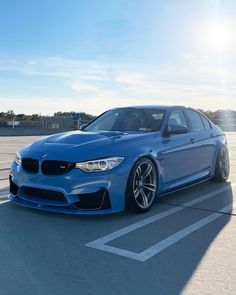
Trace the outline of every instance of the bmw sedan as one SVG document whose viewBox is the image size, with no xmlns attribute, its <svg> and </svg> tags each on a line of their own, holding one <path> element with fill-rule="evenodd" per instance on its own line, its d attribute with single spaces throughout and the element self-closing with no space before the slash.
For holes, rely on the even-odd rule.
<svg viewBox="0 0 236 295">
<path fill-rule="evenodd" d="M 195 109 L 178 106 L 138 106 L 112 109 L 104 113 L 81 130 L 52 135 L 42 138 L 19 150 L 12 165 L 9 177 L 10 183 L 10 190 L 9 199 L 14 203 L 28 207 L 51 211 L 75 214 L 102 214 L 122 211 L 126 209 L 138 212 L 146 212 L 161 195 L 210 179 L 219 182 L 225 182 L 229 175 L 229 159 L 225 134 L 207 118 Z"/>
</svg>

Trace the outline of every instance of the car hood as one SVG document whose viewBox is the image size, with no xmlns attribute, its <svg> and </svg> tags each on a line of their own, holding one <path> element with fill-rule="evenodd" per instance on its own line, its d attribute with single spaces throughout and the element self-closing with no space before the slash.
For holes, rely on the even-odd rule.
<svg viewBox="0 0 236 295">
<path fill-rule="evenodd" d="M 142 142 L 149 141 L 157 136 L 157 133 L 135 133 L 113 132 L 92 132 L 74 131 L 70 132 L 62 133 L 44 137 L 36 141 L 20 150 L 22 157 L 32 157 L 59 160 L 57 159 L 68 161 L 81 161 L 110 156 L 125 156 L 132 151 L 133 147 L 137 147 Z"/>
</svg>

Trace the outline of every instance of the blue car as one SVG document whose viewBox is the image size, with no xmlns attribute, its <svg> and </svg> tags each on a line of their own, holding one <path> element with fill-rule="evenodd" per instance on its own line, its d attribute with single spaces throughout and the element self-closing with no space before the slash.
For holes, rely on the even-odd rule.
<svg viewBox="0 0 236 295">
<path fill-rule="evenodd" d="M 122 211 L 126 209 L 142 213 L 148 211 L 159 196 L 208 179 L 212 179 L 219 182 L 225 182 L 229 175 L 229 161 L 226 136 L 223 132 L 201 113 L 193 109 L 179 106 L 138 106 L 112 109 L 102 114 L 81 130 L 52 135 L 42 138 L 19 150 L 12 165 L 10 175 L 10 191 L 9 198 L 12 202 L 20 205 L 44 210 L 76 214 L 102 214 Z"/>
</svg>

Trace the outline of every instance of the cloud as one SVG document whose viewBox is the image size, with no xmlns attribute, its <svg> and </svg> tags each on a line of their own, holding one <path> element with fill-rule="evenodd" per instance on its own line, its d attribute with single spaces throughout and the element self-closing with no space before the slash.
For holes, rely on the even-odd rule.
<svg viewBox="0 0 236 295">
<path fill-rule="evenodd" d="M 20 75 L 22 79 L 27 80 L 34 76 L 34 80 L 29 83 L 37 83 L 37 87 L 44 90 L 41 96 L 29 94 L 23 87 L 18 86 L 17 95 L 6 94 L 0 97 L 1 106 L 6 110 L 12 109 L 17 112 L 32 113 L 38 112 L 47 113 L 52 113 L 58 110 L 73 111 L 84 111 L 95 114 L 102 112 L 108 108 L 119 106 L 151 104 L 174 104 L 191 106 L 204 109 L 235 108 L 234 99 L 236 95 L 236 84 L 235 65 L 230 65 L 219 63 L 206 57 L 199 58 L 192 55 L 185 55 L 178 64 L 164 63 L 159 65 L 118 63 L 109 63 L 87 60 L 76 60 L 57 57 L 32 58 L 23 60 L 0 60 L 0 70 L 3 75 L 10 70 L 13 88 L 15 76 Z M 51 96 L 45 85 L 55 90 Z"/>
<path fill-rule="evenodd" d="M 84 92 L 86 91 L 91 92 L 98 91 L 99 88 L 95 85 L 88 83 L 83 83 L 76 81 L 78 82 L 73 82 L 71 85 L 72 90 L 74 90 L 76 92 Z"/>
</svg>

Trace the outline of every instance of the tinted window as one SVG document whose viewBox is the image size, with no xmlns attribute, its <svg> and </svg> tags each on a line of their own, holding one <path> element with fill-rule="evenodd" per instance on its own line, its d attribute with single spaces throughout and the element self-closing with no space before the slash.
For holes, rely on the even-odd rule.
<svg viewBox="0 0 236 295">
<path fill-rule="evenodd" d="M 197 112 L 190 110 L 188 110 L 186 111 L 190 121 L 191 125 L 191 130 L 194 131 L 200 131 L 205 130 L 204 126 L 199 114 Z"/>
<path fill-rule="evenodd" d="M 176 111 L 172 111 L 169 118 L 168 123 L 168 131 L 172 131 L 174 128 L 173 126 L 177 125 L 181 125 L 187 128 L 188 128 L 187 122 L 183 113 L 181 110 L 174 110 Z"/>
<path fill-rule="evenodd" d="M 112 110 L 105 113 L 99 117 L 85 128 L 84 131 L 119 131 L 130 132 L 128 131 L 135 132 L 151 132 L 160 130 L 162 123 L 164 117 L 165 111 L 160 110 L 127 108 L 122 109 Z"/>
<path fill-rule="evenodd" d="M 211 126 L 209 121 L 203 116 L 201 116 L 205 129 L 207 130 L 211 129 Z"/>
</svg>

